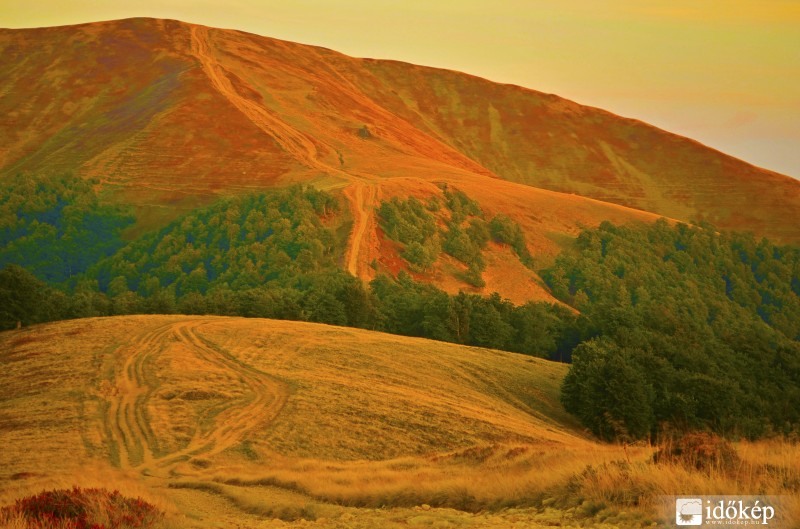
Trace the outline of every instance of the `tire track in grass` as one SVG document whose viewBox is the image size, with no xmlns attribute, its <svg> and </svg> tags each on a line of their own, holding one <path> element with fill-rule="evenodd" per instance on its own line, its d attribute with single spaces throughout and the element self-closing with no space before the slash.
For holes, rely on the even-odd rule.
<svg viewBox="0 0 800 529">
<path fill-rule="evenodd" d="M 251 430 L 261 428 L 273 421 L 283 408 L 288 397 L 288 388 L 285 383 L 240 361 L 222 349 L 203 339 L 196 330 L 203 325 L 202 320 L 185 320 L 159 326 L 134 337 L 130 344 L 118 348 L 116 353 L 125 359 L 115 381 L 116 389 L 109 398 L 106 420 L 110 426 L 110 441 L 118 446 L 120 467 L 137 469 L 146 474 L 153 472 L 171 472 L 176 464 L 186 461 L 197 455 L 211 456 L 239 444 Z M 232 399 L 213 407 L 214 413 L 207 428 L 197 428 L 185 447 L 168 453 L 160 452 L 156 435 L 149 423 L 147 410 L 154 388 L 148 384 L 147 363 L 152 356 L 161 353 L 169 343 L 176 341 L 182 343 L 200 360 L 219 369 L 231 372 L 248 389 L 243 397 Z"/>
<path fill-rule="evenodd" d="M 148 356 L 159 351 L 164 339 L 169 333 L 171 325 L 166 324 L 133 337 L 130 343 L 117 349 L 117 354 L 124 358 L 124 363 L 115 380 L 115 391 L 111 396 L 106 419 L 110 423 L 111 442 L 116 443 L 119 451 L 119 463 L 121 468 L 137 467 L 152 461 L 154 451 L 152 434 L 147 427 L 142 427 L 147 423 L 144 419 L 144 408 L 152 390 L 146 382 L 142 365 Z"/>
<path fill-rule="evenodd" d="M 199 358 L 220 368 L 233 372 L 250 391 L 251 395 L 232 401 L 227 407 L 216 414 L 212 421 L 212 427 L 204 432 L 197 432 L 186 448 L 170 456 L 170 460 L 177 458 L 185 458 L 202 453 L 208 457 L 236 445 L 243 440 L 248 432 L 271 423 L 279 414 L 288 399 L 288 388 L 285 383 L 240 361 L 220 348 L 205 341 L 196 331 L 203 323 L 191 322 L 175 325 L 177 338 L 190 347 Z"/>
</svg>

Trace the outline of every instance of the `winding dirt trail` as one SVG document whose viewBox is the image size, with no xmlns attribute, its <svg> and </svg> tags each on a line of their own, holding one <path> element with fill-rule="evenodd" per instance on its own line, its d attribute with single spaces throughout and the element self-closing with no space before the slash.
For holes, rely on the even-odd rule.
<svg viewBox="0 0 800 529">
<path fill-rule="evenodd" d="M 117 375 L 114 390 L 111 396 L 107 414 L 107 422 L 110 426 L 111 440 L 117 447 L 120 466 L 124 468 L 151 464 L 154 457 L 153 437 L 149 435 L 147 424 L 143 419 L 142 405 L 149 397 L 152 390 L 144 381 L 144 364 L 149 357 L 160 350 L 160 346 L 170 332 L 170 325 L 164 325 L 135 337 L 129 344 L 118 350 L 118 354 L 126 359 L 121 370 Z"/>
<path fill-rule="evenodd" d="M 140 470 L 145 475 L 167 475 L 176 465 L 199 455 L 212 456 L 241 442 L 251 430 L 266 426 L 277 417 L 287 401 L 288 389 L 284 383 L 240 361 L 225 351 L 204 340 L 198 331 L 204 323 L 192 321 L 181 321 L 146 330 L 116 352 L 126 359 L 116 377 L 116 389 L 110 396 L 106 417 L 112 442 L 117 446 L 120 467 Z M 152 431 L 147 420 L 149 402 L 156 388 L 157 379 L 149 360 L 162 353 L 170 343 L 177 342 L 187 347 L 197 359 L 218 369 L 232 372 L 246 389 L 243 397 L 231 399 L 216 407 L 214 416 L 209 418 L 209 427 L 197 429 L 189 442 L 180 450 L 165 452 L 159 448 L 156 432 Z"/>
<path fill-rule="evenodd" d="M 302 163 L 312 168 L 331 169 L 318 161 L 316 146 L 309 138 L 275 116 L 261 105 L 239 94 L 226 75 L 226 71 L 209 50 L 209 41 L 208 28 L 201 26 L 192 26 L 191 30 L 192 42 L 192 49 L 215 88 L 254 124 L 279 143 L 284 150 Z"/>
<path fill-rule="evenodd" d="M 237 109 L 266 134 L 275 139 L 287 153 L 307 167 L 321 170 L 326 173 L 340 177 L 349 182 L 344 192 L 350 202 L 354 218 L 354 225 L 348 243 L 345 258 L 346 268 L 353 276 L 364 277 L 363 273 L 359 274 L 359 257 L 365 240 L 369 235 L 367 228 L 373 220 L 373 213 L 376 196 L 376 184 L 365 183 L 373 179 L 368 175 L 355 175 L 325 163 L 320 158 L 317 147 L 309 137 L 286 123 L 269 110 L 257 102 L 242 96 L 235 88 L 227 75 L 227 71 L 210 50 L 209 28 L 201 26 L 191 26 L 192 50 L 215 89 L 232 103 Z"/>
</svg>

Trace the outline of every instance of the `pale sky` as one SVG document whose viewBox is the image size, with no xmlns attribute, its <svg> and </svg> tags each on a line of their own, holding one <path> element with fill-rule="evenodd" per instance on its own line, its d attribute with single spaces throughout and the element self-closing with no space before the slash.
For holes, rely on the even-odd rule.
<svg viewBox="0 0 800 529">
<path fill-rule="evenodd" d="M 171 18 L 217 27 L 232 28 L 292 41 L 324 46 L 353 56 L 392 59 L 466 72 L 500 82 L 511 83 L 550 93 L 647 122 L 693 139 L 762 167 L 800 178 L 800 0 L 348 0 L 139 0 L 130 3 L 115 0 L 0 0 L 0 26 L 13 28 L 58 25 L 141 16 Z"/>
</svg>

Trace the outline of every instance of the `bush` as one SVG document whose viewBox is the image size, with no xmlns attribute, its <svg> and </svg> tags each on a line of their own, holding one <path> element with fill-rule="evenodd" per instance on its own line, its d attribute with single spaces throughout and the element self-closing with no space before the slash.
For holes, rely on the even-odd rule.
<svg viewBox="0 0 800 529">
<path fill-rule="evenodd" d="M 435 219 L 423 203 L 413 197 L 403 201 L 394 196 L 390 201 L 383 202 L 379 210 L 379 214 L 382 220 L 382 225 L 388 236 L 392 239 L 407 245 L 413 242 L 423 244 L 437 232 Z"/>
<path fill-rule="evenodd" d="M 117 491 L 109 492 L 104 489 L 90 488 L 85 490 L 75 486 L 73 489 L 62 489 L 42 492 L 37 495 L 17 500 L 14 505 L 1 509 L 0 521 L 24 520 L 28 528 L 103 529 L 153 528 L 163 519 L 163 514 L 154 506 L 139 498 L 133 499 L 124 497 Z"/>
<path fill-rule="evenodd" d="M 497 242 L 510 245 L 523 263 L 528 267 L 532 267 L 532 257 L 529 253 L 521 227 L 507 216 L 503 214 L 498 214 L 493 218 L 489 224 L 489 230 L 493 239 Z"/>
<path fill-rule="evenodd" d="M 725 471 L 731 471 L 736 469 L 740 462 L 739 457 L 732 445 L 724 439 L 714 434 L 706 432 L 692 432 L 684 435 L 676 440 L 669 440 L 665 442 L 654 456 L 654 461 L 658 463 L 676 463 L 692 469 L 705 470 L 715 469 Z"/>
</svg>

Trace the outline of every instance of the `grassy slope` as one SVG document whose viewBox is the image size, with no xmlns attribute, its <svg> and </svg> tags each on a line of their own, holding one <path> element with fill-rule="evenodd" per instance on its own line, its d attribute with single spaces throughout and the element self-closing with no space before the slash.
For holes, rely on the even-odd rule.
<svg viewBox="0 0 800 529">
<path fill-rule="evenodd" d="M 558 238 L 576 234 L 582 225 L 594 226 L 607 219 L 622 221 L 656 216 L 617 206 L 504 181 L 445 143 L 384 108 L 385 104 L 344 77 L 363 75 L 376 81 L 360 61 L 330 51 L 231 31 L 216 30 L 170 21 L 134 20 L 25 31 L 0 30 L 0 46 L 5 51 L 0 69 L 9 80 L 7 96 L 0 103 L 10 119 L 0 125 L 0 137 L 9 138 L 0 151 L 1 172 L 70 170 L 100 177 L 105 195 L 138 208 L 139 220 L 135 233 L 164 224 L 180 213 L 209 202 L 218 195 L 260 190 L 295 181 L 312 181 L 323 188 L 345 188 L 354 221 L 344 267 L 367 280 L 373 276 L 372 261 L 391 259 L 391 252 L 379 239 L 374 211 L 380 200 L 395 195 L 439 193 L 433 182 L 447 182 L 463 188 L 490 212 L 506 212 L 526 229 L 533 253 L 547 259 L 559 252 Z M 531 299 L 554 301 L 534 273 L 503 265 L 508 259 L 501 250 L 489 258 L 498 264 L 487 276 L 486 294 L 495 290 L 519 303 Z M 442 274 L 428 279 L 452 292 L 467 285 Z M 517 282 L 493 280 L 521 272 L 525 279 Z M 372 136 L 363 138 L 357 132 L 366 123 Z M 47 66 L 48 76 L 39 74 Z"/>
<path fill-rule="evenodd" d="M 303 180 L 327 189 L 344 188 L 354 222 L 343 267 L 365 279 L 373 277 L 373 259 L 395 268 L 393 249 L 379 238 L 374 211 L 380 200 L 399 195 L 436 193 L 435 183 L 446 182 L 465 191 L 489 213 L 505 212 L 525 229 L 532 255 L 545 265 L 581 227 L 664 215 L 683 220 L 705 218 L 722 227 L 747 229 L 785 241 L 800 241 L 799 225 L 786 221 L 800 215 L 800 183 L 762 170 L 648 125 L 527 89 L 493 83 L 469 75 L 394 62 L 356 59 L 328 50 L 243 33 L 162 20 L 132 19 L 120 21 L 28 30 L 0 30 L 0 73 L 6 80 L 0 111 L 9 118 L 0 124 L 0 174 L 27 171 L 54 173 L 66 170 L 101 178 L 104 196 L 137 207 L 140 223 L 131 235 L 163 225 L 180 213 L 210 202 L 218 195 L 260 190 Z M 485 293 L 496 291 L 516 301 L 553 299 L 535 275 L 507 264 L 505 253 L 492 249 Z M 440 267 L 426 279 L 450 291 L 468 287 Z M 525 278 L 515 283 L 502 280 L 511 274 Z"/>
<path fill-rule="evenodd" d="M 167 491 L 166 485 L 188 480 L 196 487 L 214 487 L 211 477 L 263 479 L 266 468 L 296 474 L 300 465 L 318 467 L 317 473 L 304 472 L 296 478 L 313 480 L 307 487 L 331 487 L 327 474 L 337 468 L 355 481 L 373 477 L 376 471 L 403 478 L 409 465 L 428 465 L 429 458 L 494 443 L 592 446 L 575 431 L 557 401 L 557 389 L 565 367 L 515 355 L 464 348 L 427 341 L 313 324 L 224 318 L 154 317 L 75 320 L 0 335 L 0 358 L 4 374 L 0 412 L 2 497 L 6 500 L 30 489 L 75 481 L 88 485 L 115 485 L 171 505 L 170 495 L 192 513 L 204 510 L 203 492 Z M 299 496 L 310 503 L 309 494 L 298 494 L 289 486 L 271 492 L 287 501 Z"/>
<path fill-rule="evenodd" d="M 209 458 L 244 442 L 263 457 L 322 457 L 334 460 L 381 460 L 400 456 L 461 449 L 485 442 L 535 442 L 584 443 L 558 403 L 558 387 L 567 367 L 534 358 L 353 329 L 298 322 L 212 317 L 135 316 L 69 321 L 3 334 L 0 348 L 8 382 L 4 387 L 4 432 L 23 436 L 26 424 L 40 430 L 42 415 L 54 412 L 47 425 L 64 429 L 59 445 L 48 446 L 46 452 L 84 448 L 89 456 L 103 456 L 125 468 L 165 461 L 164 457 L 192 446 Z M 20 451 L 3 464 L 11 473 L 41 466 L 41 453 Z M 142 402 L 132 399 L 97 423 L 99 410 L 116 405 L 128 393 L 147 400 L 134 421 L 121 418 Z M 212 436 L 217 422 L 240 427 L 236 434 L 221 438 Z M 199 440 L 214 439 L 214 447 L 200 446 Z M 264 414 L 263 409 L 275 404 L 271 413 Z M 258 413 L 250 406 L 258 401 Z"/>
<path fill-rule="evenodd" d="M 784 241 L 797 241 L 800 231 L 784 220 L 797 217 L 800 210 L 800 181 L 756 167 L 704 146 L 692 140 L 672 134 L 636 120 L 623 118 L 602 110 L 577 104 L 559 97 L 511 85 L 503 85 L 460 73 L 429 68 L 393 61 L 369 61 L 362 64 L 374 77 L 353 74 L 351 79 L 369 95 L 399 116 L 457 149 L 503 178 L 541 188 L 581 195 L 652 212 L 682 220 L 706 220 L 723 228 L 749 230 Z"/>
<path fill-rule="evenodd" d="M 315 324 L 221 317 L 135 316 L 68 321 L 0 334 L 0 362 L 4 375 L 0 393 L 0 504 L 45 488 L 73 485 L 110 487 L 154 501 L 184 527 L 234 526 L 271 527 L 274 519 L 322 518 L 320 526 L 397 527 L 410 523 L 502 528 L 516 521 L 532 528 L 558 520 L 562 525 L 590 512 L 610 522 L 631 525 L 653 517 L 655 493 L 681 494 L 688 485 L 697 493 L 740 493 L 751 490 L 786 493 L 780 486 L 800 476 L 796 446 L 778 443 L 739 446 L 745 462 L 734 476 L 721 471 L 706 475 L 677 466 L 648 464 L 652 448 L 600 445 L 583 436 L 558 403 L 558 388 L 566 366 L 512 354 Z M 635 509 L 625 498 L 638 496 L 648 492 Z M 526 507 L 543 503 L 556 508 L 543 511 Z M 583 472 L 590 464 L 601 472 Z"/>
</svg>

